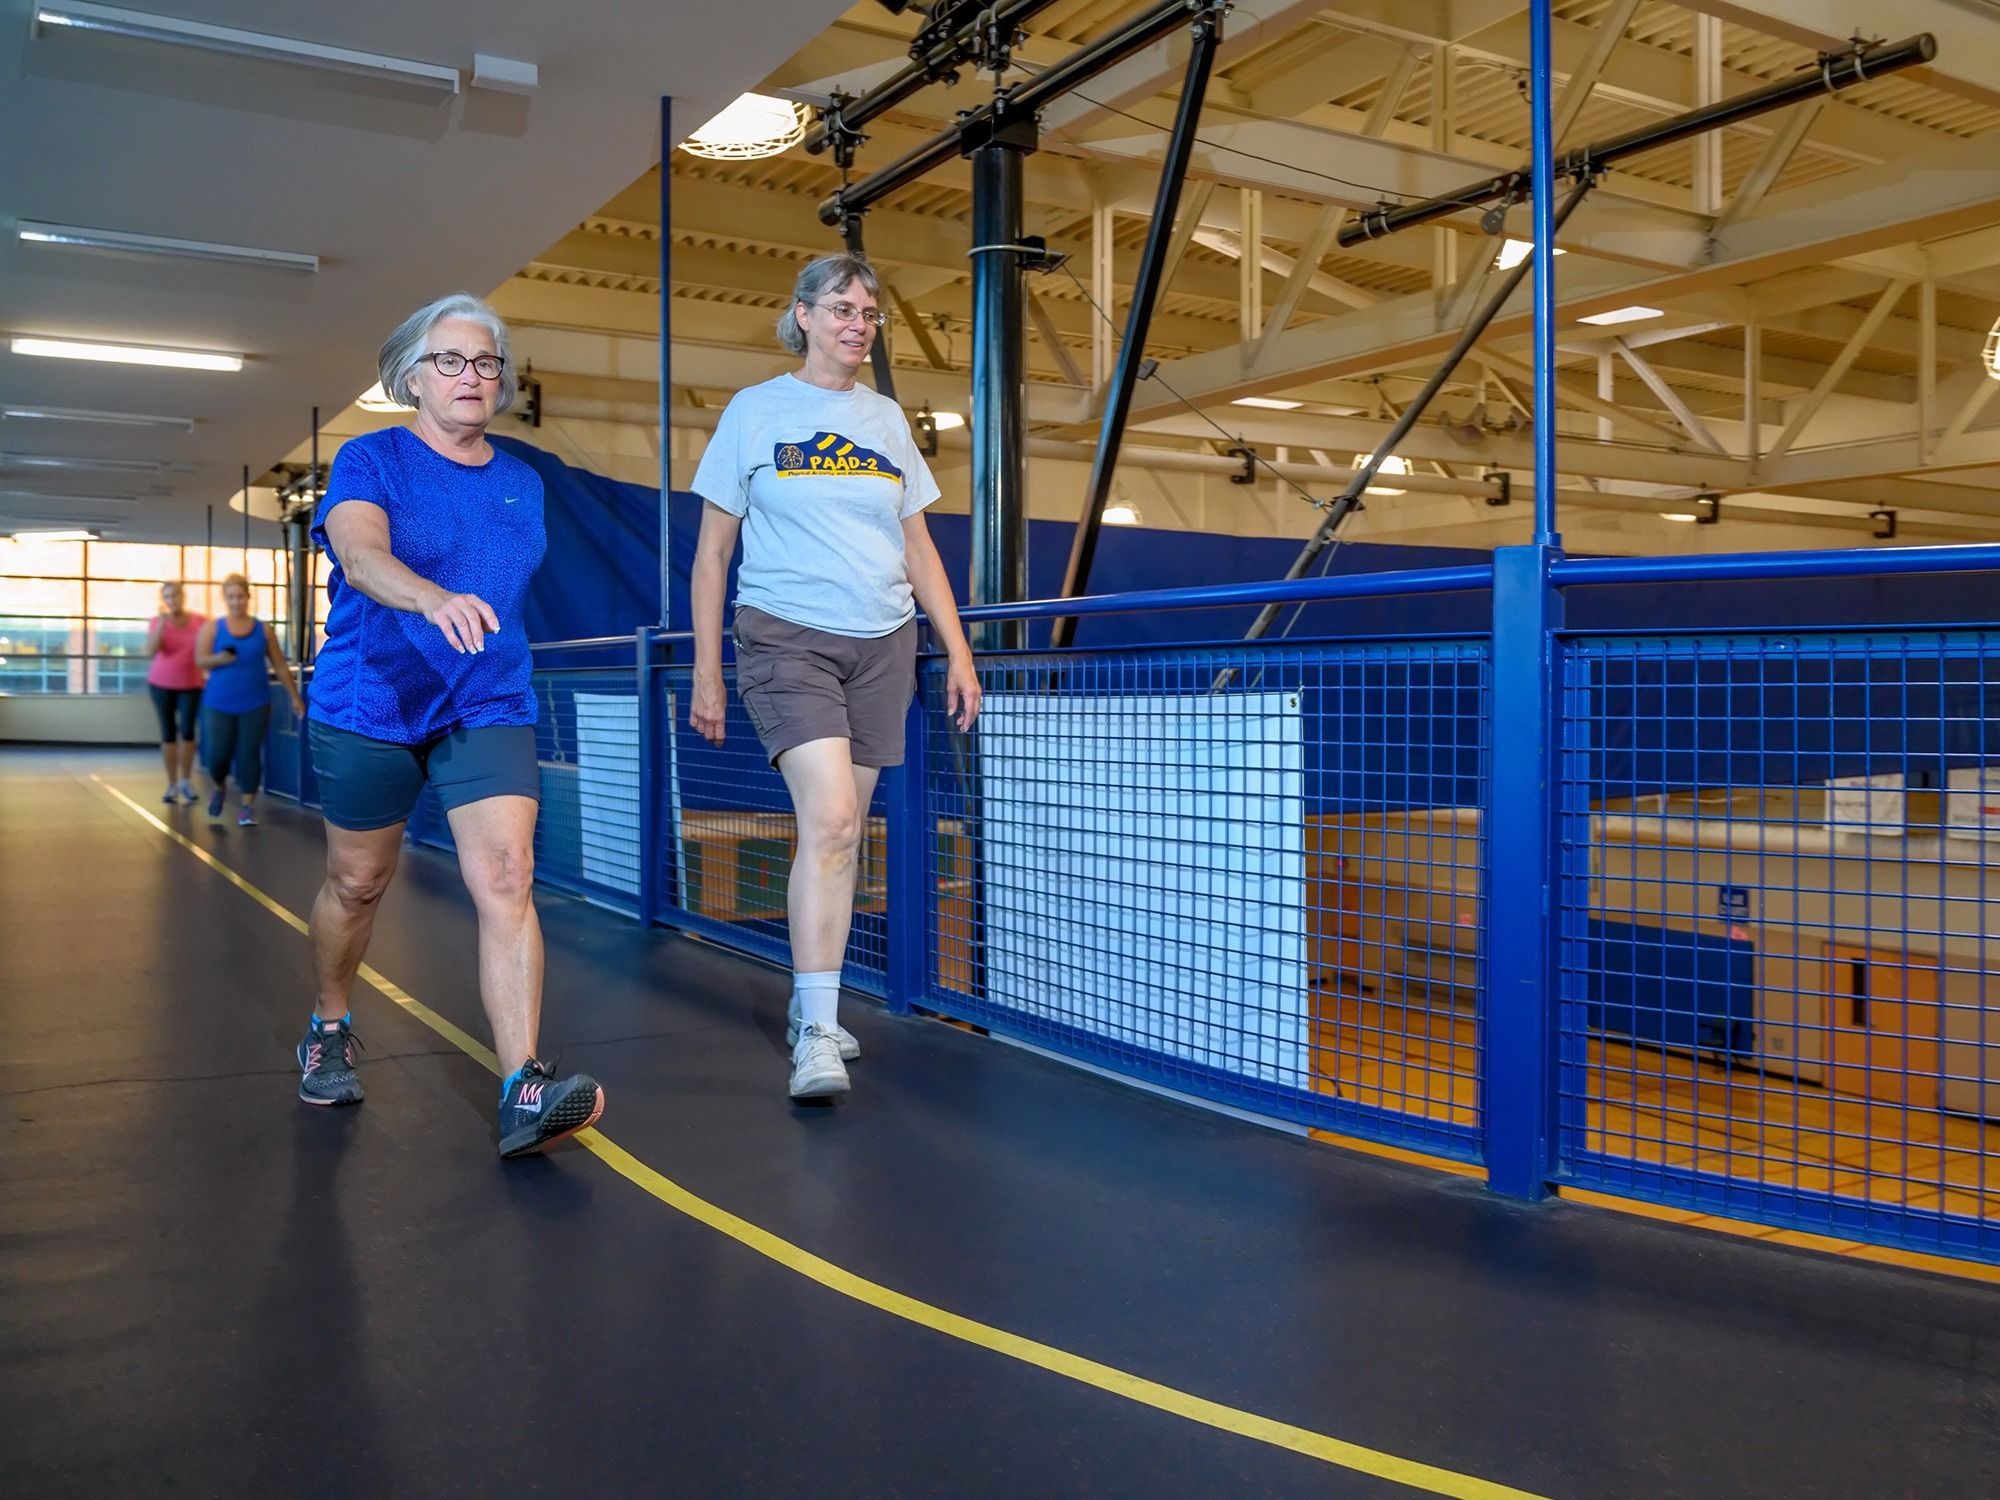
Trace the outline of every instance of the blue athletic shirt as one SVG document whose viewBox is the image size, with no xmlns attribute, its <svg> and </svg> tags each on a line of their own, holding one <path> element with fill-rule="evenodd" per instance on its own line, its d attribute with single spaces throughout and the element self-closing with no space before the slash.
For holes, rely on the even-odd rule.
<svg viewBox="0 0 2000 1500">
<path fill-rule="evenodd" d="M 542 481 L 530 466 L 498 449 L 483 466 L 467 466 L 442 456 L 405 428 L 389 428 L 348 440 L 337 454 L 311 534 L 332 563 L 328 581 L 330 608 L 325 643 L 316 659 L 309 703 L 309 717 L 367 737 L 402 744 L 424 744 L 459 728 L 534 724 L 538 716 L 523 612 L 530 580 L 546 551 Z M 475 594 L 493 608 L 501 629 L 486 635 L 484 652 L 460 654 L 423 615 L 387 608 L 349 584 L 324 527 L 331 510 L 350 499 L 374 503 L 387 512 L 393 555 L 416 574 L 452 592 Z"/>
<path fill-rule="evenodd" d="M 263 623 L 252 618 L 248 634 L 238 637 L 232 633 L 227 615 L 216 617 L 212 650 L 218 653 L 232 649 L 236 652 L 234 661 L 210 670 L 202 704 L 206 709 L 227 714 L 247 713 L 270 705 L 269 675 Z"/>
</svg>

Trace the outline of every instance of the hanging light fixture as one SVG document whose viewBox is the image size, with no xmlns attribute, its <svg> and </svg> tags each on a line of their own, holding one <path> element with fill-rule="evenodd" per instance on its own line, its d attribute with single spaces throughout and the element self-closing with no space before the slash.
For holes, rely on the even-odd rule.
<svg viewBox="0 0 2000 1500">
<path fill-rule="evenodd" d="M 745 93 L 689 136 L 680 148 L 697 157 L 725 160 L 748 160 L 778 155 L 804 139 L 810 111 L 805 105 L 770 96 Z"/>
<path fill-rule="evenodd" d="M 1397 455 L 1390 455 L 1383 460 L 1376 470 L 1377 477 L 1406 475 L 1412 472 L 1409 460 Z M 1364 494 L 1385 497 L 1402 495 L 1406 492 L 1399 488 L 1371 484 L 1366 487 Z M 1371 455 L 1357 453 L 1350 468 L 1356 471 L 1363 469 L 1367 464 Z"/>
<path fill-rule="evenodd" d="M 2000 319 L 1996 321 L 1986 337 L 1983 352 L 1983 361 L 1988 377 L 1995 380 L 2000 380 Z"/>
</svg>

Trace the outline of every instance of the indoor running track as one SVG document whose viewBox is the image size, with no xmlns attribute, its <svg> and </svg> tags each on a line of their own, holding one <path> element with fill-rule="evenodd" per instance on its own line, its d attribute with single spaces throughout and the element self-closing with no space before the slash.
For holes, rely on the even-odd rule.
<svg viewBox="0 0 2000 1500">
<path fill-rule="evenodd" d="M 1170 1102 L 963 1031 L 849 1001 L 845 1014 L 866 1050 L 844 1105 L 800 1110 L 785 1100 L 782 975 L 548 892 L 548 1049 L 607 1085 L 603 1141 L 505 1165 L 492 1152 L 493 1077 L 431 1026 L 365 984 L 355 998 L 368 1103 L 343 1112 L 298 1105 L 291 1054 L 309 1004 L 307 947 L 287 922 L 113 793 L 120 790 L 288 913 L 304 914 L 319 883 L 318 820 L 277 802 L 254 832 L 157 806 L 157 760 L 129 753 L 0 751 L 0 1433 L 0 1492 L 10 1496 L 946 1496 L 1980 1496 L 2000 1494 L 2000 1295 L 1989 1287 L 1772 1248 L 1576 1207 L 1510 1205 L 1472 1182 L 1379 1162 Z M 409 850 L 370 955 L 384 980 L 480 1040 L 470 911 L 447 857 Z"/>
</svg>

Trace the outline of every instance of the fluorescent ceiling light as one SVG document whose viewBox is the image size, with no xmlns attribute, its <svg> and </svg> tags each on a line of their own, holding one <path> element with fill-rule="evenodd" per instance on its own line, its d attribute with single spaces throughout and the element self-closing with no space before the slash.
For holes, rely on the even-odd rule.
<svg viewBox="0 0 2000 1500">
<path fill-rule="evenodd" d="M 957 429 L 965 426 L 965 417 L 961 414 L 951 410 L 932 412 L 932 419 L 936 429 L 940 431 Z"/>
<path fill-rule="evenodd" d="M 1300 401 L 1254 396 L 1233 399 L 1231 404 L 1236 406 L 1287 411 L 1300 409 L 1304 404 Z"/>
<path fill-rule="evenodd" d="M 1392 454 L 1384 459 L 1375 471 L 1378 476 L 1390 476 L 1407 475 L 1412 472 L 1410 461 L 1398 455 Z M 1364 494 L 1384 497 L 1401 495 L 1406 492 L 1399 488 L 1370 484 L 1365 489 Z M 1365 467 L 1371 455 L 1367 454 L 1355 454 L 1351 468 L 1357 472 Z"/>
<path fill-rule="evenodd" d="M 1680 523 L 1696 523 L 1700 518 L 1694 513 L 1675 512 L 1677 513 L 1659 513 L 1660 519 L 1671 522 Z"/>
<path fill-rule="evenodd" d="M 304 41 L 257 32 L 76 0 L 39 4 L 34 15 L 37 35 L 50 28 L 123 37 L 397 82 L 457 94 L 461 79 L 456 68 Z"/>
<path fill-rule="evenodd" d="M 1118 501 L 1106 506 L 1101 513 L 1102 523 L 1107 525 L 1134 526 L 1141 524 L 1141 517 L 1137 508 L 1128 502 Z"/>
<path fill-rule="evenodd" d="M 373 412 L 397 412 L 411 409 L 400 403 L 389 398 L 378 380 L 356 399 L 355 405 L 360 409 Z"/>
<path fill-rule="evenodd" d="M 138 503 L 137 495 L 73 495 L 9 489 L 0 491 L 0 513 L 22 513 L 23 506 L 58 507 L 54 514 L 59 519 L 65 512 L 61 508 L 81 505 L 132 506 Z M 49 514 L 39 510 L 30 514 Z"/>
<path fill-rule="evenodd" d="M 1649 319 L 1664 315 L 1660 309 L 1634 305 L 1580 318 L 1579 322 L 1601 326 L 1608 326 Z"/>
<path fill-rule="evenodd" d="M 13 453 L 0 453 L 0 468 L 15 469 L 28 468 L 127 473 L 160 474 L 168 467 L 163 462 L 152 460 L 101 458 Z"/>
<path fill-rule="evenodd" d="M 230 372 L 241 371 L 243 355 L 181 350 L 14 335 L 9 343 L 14 354 L 172 368 Z"/>
<path fill-rule="evenodd" d="M 757 159 L 781 154 L 804 138 L 809 111 L 805 105 L 766 95 L 745 93 L 694 132 L 680 146 L 687 154 L 710 159 L 737 160 Z"/>
<path fill-rule="evenodd" d="M 97 539 L 98 532 L 84 529 L 30 529 L 12 530 L 11 538 L 16 541 L 32 540 L 39 542 L 87 541 Z"/>
<path fill-rule="evenodd" d="M 1497 270 L 1509 270 L 1528 258 L 1533 251 L 1533 242 L 1510 238 L 1504 241 L 1495 263 Z M 1557 256 L 1565 255 L 1566 251 L 1559 247 L 1552 252 Z"/>
<path fill-rule="evenodd" d="M 319 257 L 311 254 L 171 238 L 121 231 L 94 229 L 22 219 L 16 228 L 20 241 L 74 249 L 150 255 L 311 272 L 319 270 Z"/>
<path fill-rule="evenodd" d="M 0 417 L 9 420 L 31 420 L 119 426 L 177 428 L 185 432 L 192 432 L 195 422 L 189 418 L 37 406 L 7 405 L 0 408 Z"/>
<path fill-rule="evenodd" d="M 493 54 L 475 53 L 471 81 L 474 87 L 497 91 L 525 94 L 533 92 L 538 86 L 538 65 L 531 63 Z"/>
</svg>

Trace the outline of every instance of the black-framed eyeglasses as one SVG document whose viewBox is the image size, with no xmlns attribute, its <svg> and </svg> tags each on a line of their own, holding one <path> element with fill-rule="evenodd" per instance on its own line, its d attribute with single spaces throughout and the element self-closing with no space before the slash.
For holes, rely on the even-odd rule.
<svg viewBox="0 0 2000 1500">
<path fill-rule="evenodd" d="M 886 325 L 889 316 L 878 308 L 862 308 L 850 302 L 841 301 L 833 303 L 819 303 L 814 305 L 831 313 L 837 321 L 847 325 L 859 320 L 878 330 Z"/>
<path fill-rule="evenodd" d="M 441 376 L 451 378 L 459 377 L 469 363 L 483 380 L 499 380 L 505 364 L 504 358 L 496 355 L 478 355 L 469 359 L 459 351 L 433 351 L 421 357 L 430 362 Z"/>
</svg>

